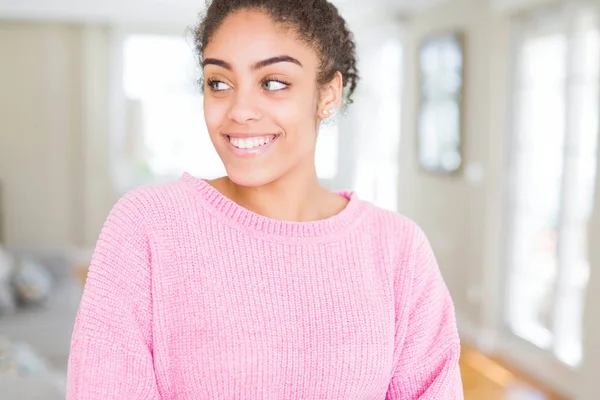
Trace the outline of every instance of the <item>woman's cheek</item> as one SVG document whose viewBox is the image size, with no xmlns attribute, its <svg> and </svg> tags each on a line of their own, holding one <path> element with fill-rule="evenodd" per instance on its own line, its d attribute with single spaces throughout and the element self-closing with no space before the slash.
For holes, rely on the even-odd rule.
<svg viewBox="0 0 600 400">
<path fill-rule="evenodd" d="M 299 104 L 303 104 L 296 101 L 290 101 L 286 100 L 275 102 L 270 108 L 270 112 L 274 120 L 275 120 L 283 127 L 289 126 L 294 127 L 302 122 L 306 117 L 311 115 Z"/>
<path fill-rule="evenodd" d="M 204 106 L 204 119 L 210 134 L 216 134 L 219 126 L 223 123 L 226 116 L 226 109 L 223 105 L 218 103 L 211 99 L 205 99 Z"/>
</svg>

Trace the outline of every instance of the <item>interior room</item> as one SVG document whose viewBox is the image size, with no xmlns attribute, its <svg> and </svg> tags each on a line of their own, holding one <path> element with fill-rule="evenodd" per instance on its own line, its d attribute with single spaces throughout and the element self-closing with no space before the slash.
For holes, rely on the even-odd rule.
<svg viewBox="0 0 600 400">
<path fill-rule="evenodd" d="M 600 212 L 598 146 L 600 110 L 600 2 L 587 0 L 334 0 L 355 36 L 361 80 L 352 106 L 319 131 L 316 159 L 319 180 L 330 190 L 352 190 L 362 199 L 412 218 L 427 234 L 453 301 L 462 347 L 460 363 L 465 400 L 600 399 L 600 269 Z M 136 187 L 175 180 L 185 172 L 208 179 L 225 175 L 225 170 L 210 141 L 202 111 L 203 97 L 190 30 L 205 7 L 202 0 L 152 0 L 1 0 L 0 5 L 0 397 L 4 399 L 64 399 L 71 336 L 90 261 L 103 224 L 118 198 Z"/>
</svg>

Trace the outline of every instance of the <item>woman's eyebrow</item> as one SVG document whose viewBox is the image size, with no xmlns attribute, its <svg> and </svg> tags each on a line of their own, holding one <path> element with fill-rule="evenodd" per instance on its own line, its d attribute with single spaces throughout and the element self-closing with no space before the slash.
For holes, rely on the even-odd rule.
<svg viewBox="0 0 600 400">
<path fill-rule="evenodd" d="M 208 65 L 213 65 L 218 66 L 231 71 L 232 69 L 231 65 L 225 61 L 213 58 L 208 58 L 203 60 L 202 65 L 203 68 L 207 66 Z"/>
<path fill-rule="evenodd" d="M 281 55 L 281 56 L 274 57 L 261 61 L 257 62 L 252 68 L 253 70 L 257 70 L 268 66 L 274 64 L 284 62 L 288 62 L 293 63 L 301 67 L 303 67 L 301 63 L 296 59 L 290 56 L 285 55 Z"/>
<path fill-rule="evenodd" d="M 302 64 L 296 59 L 290 56 L 282 55 L 263 60 L 256 63 L 252 66 L 252 70 L 256 70 L 278 63 L 285 62 L 289 62 L 297 65 L 302 67 Z M 223 60 L 212 58 L 208 58 L 202 61 L 203 68 L 208 65 L 213 65 L 221 67 L 230 71 L 232 70 L 232 66 L 227 62 Z"/>
</svg>

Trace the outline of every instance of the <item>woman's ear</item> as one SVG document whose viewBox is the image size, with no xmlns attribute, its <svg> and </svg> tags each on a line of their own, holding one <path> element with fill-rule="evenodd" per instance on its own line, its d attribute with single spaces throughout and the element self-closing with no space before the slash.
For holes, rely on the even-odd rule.
<svg viewBox="0 0 600 400">
<path fill-rule="evenodd" d="M 341 105 L 343 93 L 343 76 L 339 71 L 335 73 L 334 78 L 321 89 L 321 95 L 319 104 L 318 115 L 320 119 L 325 119 L 334 115 Z"/>
</svg>

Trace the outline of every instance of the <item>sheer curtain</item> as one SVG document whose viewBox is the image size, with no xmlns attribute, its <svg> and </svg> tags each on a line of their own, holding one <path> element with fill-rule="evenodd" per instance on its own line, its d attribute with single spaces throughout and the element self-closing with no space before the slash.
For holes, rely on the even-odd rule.
<svg viewBox="0 0 600 400">
<path fill-rule="evenodd" d="M 352 166 L 352 185 L 360 197 L 386 209 L 397 210 L 399 201 L 398 194 L 399 157 L 401 130 L 403 57 L 403 47 L 400 33 L 395 29 L 381 29 L 363 43 L 364 47 L 359 47 L 362 62 L 360 66 L 362 80 L 356 96 L 356 104 L 352 106 L 353 132 L 355 136 L 355 160 Z"/>
<path fill-rule="evenodd" d="M 512 174 L 509 210 L 509 231 L 507 291 L 505 315 L 508 328 L 513 334 L 538 347 L 569 367 L 575 368 L 580 364 L 582 355 L 582 324 L 584 297 L 589 275 L 587 230 L 592 208 L 596 166 L 599 104 L 600 36 L 595 9 L 572 4 L 563 8 L 542 11 L 525 16 L 519 22 L 515 91 L 514 130 L 511 160 Z"/>
</svg>

